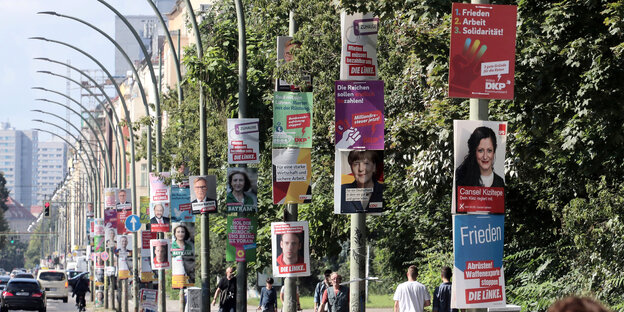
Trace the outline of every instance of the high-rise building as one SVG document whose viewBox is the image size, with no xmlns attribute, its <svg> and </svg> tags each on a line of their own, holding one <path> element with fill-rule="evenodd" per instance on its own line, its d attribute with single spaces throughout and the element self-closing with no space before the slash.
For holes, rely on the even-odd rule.
<svg viewBox="0 0 624 312">
<path fill-rule="evenodd" d="M 37 154 L 38 136 L 36 131 L 31 130 L 21 131 L 11 127 L 10 123 L 0 123 L 0 172 L 3 172 L 11 196 L 21 203 L 26 207 L 33 205 L 35 200 L 37 175 Z"/>
<path fill-rule="evenodd" d="M 52 195 L 57 186 L 65 177 L 67 170 L 67 145 L 63 142 L 39 142 L 37 155 L 38 159 L 37 195 L 37 203 L 42 203 Z"/>
<path fill-rule="evenodd" d="M 164 30 L 161 29 L 159 19 L 154 15 L 129 15 L 124 16 L 137 32 L 141 38 L 143 43 L 146 47 L 148 53 L 155 56 L 158 45 L 158 41 L 159 35 L 164 35 Z M 144 60 L 145 56 L 142 52 L 138 43 L 132 33 L 119 17 L 115 15 L 115 39 L 133 62 L 135 66 Z M 115 76 L 125 76 L 131 68 L 119 50 L 115 48 Z M 166 21 L 166 14 L 170 12 L 177 0 L 155 0 L 154 3 Z"/>
</svg>

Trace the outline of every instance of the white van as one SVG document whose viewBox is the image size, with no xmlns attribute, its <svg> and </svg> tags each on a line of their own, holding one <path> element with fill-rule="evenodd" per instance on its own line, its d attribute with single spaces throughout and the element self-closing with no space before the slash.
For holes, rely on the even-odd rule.
<svg viewBox="0 0 624 312">
<path fill-rule="evenodd" d="M 54 270 L 40 270 L 37 275 L 37 279 L 45 291 L 47 298 L 62 299 L 65 304 L 68 300 L 68 282 L 66 273 L 62 271 Z"/>
</svg>

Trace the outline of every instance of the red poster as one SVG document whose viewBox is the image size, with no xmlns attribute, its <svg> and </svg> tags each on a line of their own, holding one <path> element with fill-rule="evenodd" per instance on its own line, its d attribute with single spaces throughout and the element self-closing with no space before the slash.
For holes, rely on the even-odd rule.
<svg viewBox="0 0 624 312">
<path fill-rule="evenodd" d="M 513 99 L 514 94 L 515 49 L 517 12 L 517 6 L 511 5 L 494 5 L 459 3 L 453 3 L 452 10 L 451 42 L 449 68 L 449 97 L 493 99 Z"/>
</svg>

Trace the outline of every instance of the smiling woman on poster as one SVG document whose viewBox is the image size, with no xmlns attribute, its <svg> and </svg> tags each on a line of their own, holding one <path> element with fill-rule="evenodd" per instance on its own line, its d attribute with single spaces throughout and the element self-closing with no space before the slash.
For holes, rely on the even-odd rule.
<svg viewBox="0 0 624 312">
<path fill-rule="evenodd" d="M 228 206 L 232 205 L 255 206 L 255 196 L 248 192 L 252 187 L 250 179 L 246 172 L 242 171 L 232 171 L 228 176 L 228 187 L 229 191 L 226 197 L 226 202 Z"/>
<path fill-rule="evenodd" d="M 461 164 L 456 170 L 455 176 L 456 178 L 456 186 L 472 186 L 495 187 L 505 187 L 503 178 L 494 172 L 494 166 L 497 143 L 495 131 L 488 127 L 482 126 L 476 128 L 471 135 L 467 142 L 468 148 L 468 153 Z"/>
<path fill-rule="evenodd" d="M 378 182 L 379 174 L 377 171 L 378 165 L 382 164 L 381 158 L 378 152 L 374 150 L 354 151 L 349 152 L 347 160 L 352 172 L 354 179 L 353 183 L 341 184 L 341 213 L 372 212 L 381 212 L 383 209 L 383 193 L 384 185 Z"/>
<path fill-rule="evenodd" d="M 191 237 L 190 233 L 185 224 L 179 224 L 174 227 L 173 232 L 172 252 L 172 256 L 194 255 L 194 246 L 190 239 Z"/>
</svg>

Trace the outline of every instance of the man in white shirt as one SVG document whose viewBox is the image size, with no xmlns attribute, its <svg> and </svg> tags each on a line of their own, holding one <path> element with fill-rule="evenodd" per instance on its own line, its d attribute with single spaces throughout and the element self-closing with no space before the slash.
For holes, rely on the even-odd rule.
<svg viewBox="0 0 624 312">
<path fill-rule="evenodd" d="M 394 312 L 423 312 L 425 307 L 431 304 L 429 293 L 424 285 L 416 281 L 418 274 L 417 266 L 413 265 L 408 268 L 407 273 L 408 281 L 399 285 L 396 290 L 393 298 L 395 302 L 394 305 Z"/>
</svg>

